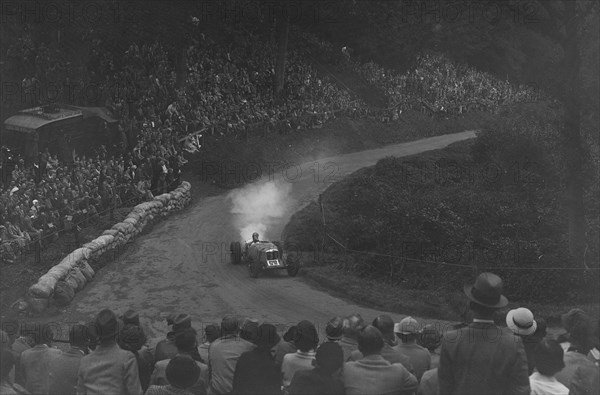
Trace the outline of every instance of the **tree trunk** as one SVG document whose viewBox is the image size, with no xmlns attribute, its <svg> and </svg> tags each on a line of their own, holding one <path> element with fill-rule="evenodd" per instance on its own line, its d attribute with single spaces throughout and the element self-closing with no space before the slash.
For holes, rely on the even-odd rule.
<svg viewBox="0 0 600 395">
<path fill-rule="evenodd" d="M 583 162 L 583 152 L 580 126 L 581 120 L 580 91 L 580 68 L 579 27 L 578 23 L 579 19 L 575 17 L 577 6 L 575 2 L 565 1 L 565 16 L 564 69 L 565 80 L 563 101 L 564 107 L 564 124 L 562 132 L 565 142 L 566 191 L 565 201 L 568 220 L 568 230 L 569 250 L 574 267 L 583 267 L 584 250 L 586 242 L 585 237 L 585 227 L 582 172 Z"/>
<path fill-rule="evenodd" d="M 287 50 L 289 31 L 289 0 L 284 0 L 280 17 L 277 22 L 278 40 L 278 51 L 275 64 L 274 89 L 274 96 L 278 102 L 282 99 L 284 90 L 285 74 L 285 69 Z"/>
</svg>

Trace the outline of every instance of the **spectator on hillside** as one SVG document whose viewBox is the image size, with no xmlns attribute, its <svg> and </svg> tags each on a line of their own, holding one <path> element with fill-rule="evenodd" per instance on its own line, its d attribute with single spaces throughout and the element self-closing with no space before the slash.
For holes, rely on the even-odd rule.
<svg viewBox="0 0 600 395">
<path fill-rule="evenodd" d="M 275 351 L 275 361 L 278 368 L 281 368 L 281 364 L 283 363 L 283 359 L 285 355 L 291 353 L 295 353 L 297 349 L 294 343 L 294 339 L 296 335 L 297 327 L 298 326 L 294 325 L 287 330 L 283 337 L 277 345 Z"/>
<path fill-rule="evenodd" d="M 221 337 L 213 342 L 209 350 L 209 364 L 210 392 L 213 394 L 227 394 L 231 392 L 233 388 L 233 378 L 237 362 L 243 353 L 253 350 L 255 345 L 239 337 L 239 322 L 237 317 L 232 315 L 228 315 L 223 318 L 221 325 Z"/>
<path fill-rule="evenodd" d="M 297 349 L 296 353 L 285 354 L 281 368 L 283 387 L 285 388 L 289 387 L 292 379 L 297 371 L 309 369 L 313 367 L 312 363 L 315 357 L 315 349 L 319 343 L 319 339 L 317 331 L 314 325 L 308 321 L 304 320 L 298 323 L 294 343 Z"/>
<path fill-rule="evenodd" d="M 434 325 L 428 324 L 423 327 L 420 335 L 418 339 L 418 344 L 428 350 L 430 354 L 431 358 L 431 368 L 433 369 L 438 367 L 439 361 L 439 350 L 441 343 L 441 335 Z"/>
<path fill-rule="evenodd" d="M 221 336 L 219 327 L 211 324 L 206 326 L 204 336 L 204 343 L 198 347 L 198 351 L 201 358 L 206 363 L 208 362 L 209 350 L 210 345 L 217 339 Z"/>
<path fill-rule="evenodd" d="M 394 324 L 393 319 L 388 315 L 380 315 L 374 319 L 372 325 L 380 331 L 384 339 L 384 346 L 381 352 L 382 357 L 390 363 L 401 363 L 409 372 L 413 373 L 414 368 L 408 355 L 404 354 L 395 348 L 396 342 L 395 343 Z M 362 359 L 363 357 L 360 350 L 356 350 L 351 353 L 350 360 L 355 361 Z"/>
<path fill-rule="evenodd" d="M 358 349 L 364 357 L 357 361 L 346 362 L 344 366 L 343 381 L 346 395 L 373 394 L 390 394 L 409 393 L 417 389 L 418 382 L 415 376 L 410 373 L 403 365 L 399 363 L 391 364 L 381 356 L 381 351 L 384 346 L 384 341 L 383 336 L 379 330 L 370 325 L 360 331 L 358 335 Z"/>
<path fill-rule="evenodd" d="M 50 380 L 49 389 L 49 394 L 74 395 L 77 393 L 77 382 L 79 369 L 82 358 L 89 353 L 87 327 L 84 325 L 72 325 L 69 331 L 69 338 L 70 348 L 58 355 L 50 366 L 49 373 Z"/>
<path fill-rule="evenodd" d="M 343 333 L 342 338 L 339 343 L 342 348 L 344 352 L 344 360 L 345 362 L 349 360 L 352 352 L 358 349 L 358 341 L 357 343 L 358 334 L 364 326 L 364 321 L 362 317 L 358 314 L 353 314 L 343 319 Z"/>
<path fill-rule="evenodd" d="M 178 351 L 174 358 L 179 357 L 185 357 L 193 359 L 192 354 L 197 348 L 197 332 L 192 328 L 187 328 L 178 332 L 175 336 L 175 344 Z M 169 364 L 172 359 L 164 359 L 155 363 L 152 375 L 149 381 L 151 385 L 160 386 L 168 385 L 169 384 L 166 372 Z M 206 393 L 206 389 L 208 378 L 208 366 L 201 362 L 195 361 L 200 371 L 200 375 L 197 383 L 189 391 L 195 394 L 201 394 Z"/>
<path fill-rule="evenodd" d="M 47 394 L 49 390 L 49 370 L 51 365 L 55 363 L 56 358 L 62 354 L 59 349 L 51 347 L 54 336 L 51 325 L 41 324 L 32 324 L 30 333 L 34 341 L 34 346 L 22 352 L 20 359 L 20 367 L 25 388 L 33 394 Z"/>
<path fill-rule="evenodd" d="M 99 343 L 95 350 L 82 359 L 78 375 L 77 390 L 78 395 L 99 395 L 112 394 L 139 395 L 142 391 L 136 359 L 131 352 L 123 350 L 117 344 L 116 339 L 122 327 L 122 323 L 110 309 L 104 309 L 97 314 L 95 324 L 92 328 L 94 332 L 93 336 L 98 338 Z"/>
<path fill-rule="evenodd" d="M 344 386 L 339 376 L 343 365 L 343 351 L 337 342 L 333 341 L 329 341 L 323 343 L 318 347 L 313 365 L 315 367 L 311 370 L 305 370 L 297 371 L 292 380 L 289 389 L 289 395 L 327 394 L 335 395 L 344 393 Z"/>
<path fill-rule="evenodd" d="M 535 367 L 537 371 L 532 374 L 529 378 L 532 395 L 569 395 L 569 389 L 557 380 L 555 375 L 562 370 L 565 366 L 563 359 L 564 353 L 560 345 L 556 341 L 543 339 L 538 344 L 532 356 L 535 361 Z"/>
<path fill-rule="evenodd" d="M 494 322 L 494 316 L 497 310 L 506 306 L 509 302 L 502 294 L 502 280 L 497 275 L 490 273 L 482 273 L 477 278 L 473 286 L 465 286 L 464 291 L 470 302 L 470 308 L 473 314 L 473 322 L 469 325 L 447 333 L 443 339 L 438 373 L 440 394 L 474 394 L 501 393 L 526 395 L 530 393 L 527 360 L 521 339 L 514 336 L 509 329 L 496 326 Z"/>
<path fill-rule="evenodd" d="M 10 378 L 10 374 L 13 369 L 15 365 L 15 359 L 13 355 L 10 351 L 6 349 L 2 349 L 0 352 L 0 395 L 25 395 L 30 393 L 20 385 L 16 383 L 11 383 Z"/>
<path fill-rule="evenodd" d="M 325 328 L 326 336 L 326 342 L 338 342 L 342 339 L 343 333 L 343 328 L 344 320 L 342 317 L 336 316 L 331 319 L 326 325 L 326 330 Z"/>
<path fill-rule="evenodd" d="M 276 327 L 270 324 L 262 324 L 257 329 L 254 339 L 255 349 L 242 354 L 236 365 L 233 381 L 233 393 L 238 394 L 281 394 L 281 379 L 280 372 L 275 363 L 271 350 L 280 340 Z"/>
<path fill-rule="evenodd" d="M 200 369 L 194 361 L 193 359 L 183 356 L 178 356 L 172 359 L 171 359 L 166 367 L 166 377 L 168 384 L 159 386 L 155 385 L 150 386 L 144 395 L 196 395 L 199 393 L 193 390 L 200 379 Z"/>
<path fill-rule="evenodd" d="M 413 317 L 406 317 L 396 325 L 395 324 L 393 329 L 401 341 L 395 348 L 395 349 L 403 355 L 407 356 L 411 364 L 414 369 L 414 373 L 418 380 L 420 380 L 424 372 L 431 368 L 431 356 L 428 350 L 417 344 L 417 340 L 420 335 L 420 325 Z"/>
</svg>

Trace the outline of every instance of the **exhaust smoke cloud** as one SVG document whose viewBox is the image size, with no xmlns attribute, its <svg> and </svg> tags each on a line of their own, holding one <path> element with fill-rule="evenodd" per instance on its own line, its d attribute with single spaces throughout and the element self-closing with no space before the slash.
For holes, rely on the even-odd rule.
<svg viewBox="0 0 600 395">
<path fill-rule="evenodd" d="M 291 206 L 291 199 L 289 195 L 291 190 L 291 184 L 271 181 L 249 184 L 243 188 L 232 191 L 227 197 L 232 200 L 232 207 L 231 211 L 234 215 L 234 226 L 239 230 L 240 240 L 249 240 L 254 232 L 258 232 L 261 240 L 275 240 L 279 238 L 280 234 L 273 234 L 272 229 L 270 232 L 270 226 L 280 221 L 289 210 Z"/>
</svg>

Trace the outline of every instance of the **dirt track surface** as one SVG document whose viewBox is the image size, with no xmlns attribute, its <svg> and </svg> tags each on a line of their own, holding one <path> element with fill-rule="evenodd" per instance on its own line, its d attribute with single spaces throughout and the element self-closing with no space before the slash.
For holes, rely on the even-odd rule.
<svg viewBox="0 0 600 395">
<path fill-rule="evenodd" d="M 138 310 L 152 344 L 164 336 L 168 329 L 164 317 L 171 312 L 190 314 L 195 328 L 200 332 L 207 323 L 218 323 L 225 314 L 232 313 L 280 325 L 292 325 L 303 319 L 312 320 L 322 334 L 326 322 L 335 315 L 345 315 L 357 312 L 369 321 L 382 312 L 353 304 L 313 288 L 299 278 L 289 278 L 286 272 L 267 273 L 256 279 L 249 278 L 247 267 L 230 265 L 228 252 L 230 241 L 239 240 L 239 230 L 234 227 L 230 200 L 222 195 L 192 202 L 191 206 L 156 225 L 150 233 L 137 239 L 124 254 L 98 272 L 93 282 L 77 295 L 68 309 L 52 320 L 64 323 L 90 321 L 101 308 L 110 308 L 120 314 L 130 308 Z M 334 181 L 363 167 L 372 165 L 385 156 L 406 156 L 444 147 L 455 142 L 475 137 L 475 132 L 469 131 L 456 134 L 444 135 L 367 151 L 320 159 L 317 164 L 323 171 L 316 175 L 314 161 L 289 168 L 287 177 L 277 174 L 273 175 L 276 182 L 287 182 L 291 184 L 292 209 L 276 222 L 268 224 L 270 236 L 279 235 L 292 214 L 310 201 L 314 199 Z M 389 313 L 396 320 L 402 319 L 401 315 Z"/>
</svg>

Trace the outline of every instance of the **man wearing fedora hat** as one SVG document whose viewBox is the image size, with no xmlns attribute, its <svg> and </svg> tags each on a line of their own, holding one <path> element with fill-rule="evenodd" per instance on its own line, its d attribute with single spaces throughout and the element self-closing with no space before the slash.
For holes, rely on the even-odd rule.
<svg viewBox="0 0 600 395">
<path fill-rule="evenodd" d="M 514 335 L 509 329 L 496 326 L 494 316 L 497 310 L 506 306 L 509 302 L 503 293 L 501 278 L 492 273 L 482 273 L 477 278 L 473 286 L 465 286 L 464 291 L 470 302 L 470 308 L 473 313 L 473 322 L 467 326 L 447 333 L 443 338 L 438 374 L 440 394 L 521 394 L 525 395 L 530 393 L 527 361 L 522 340 Z"/>
<path fill-rule="evenodd" d="M 122 326 L 122 321 L 118 319 L 114 312 L 108 309 L 104 309 L 97 314 L 95 324 L 92 328 L 100 343 L 95 350 L 81 360 L 78 376 L 77 389 L 77 395 L 100 395 L 113 394 L 136 395 L 143 393 L 140 383 L 137 362 L 134 354 L 119 347 L 116 340 Z"/>
<path fill-rule="evenodd" d="M 163 360 L 172 359 L 178 352 L 175 342 L 175 338 L 177 334 L 187 329 L 191 328 L 191 317 L 187 314 L 181 313 L 183 314 L 170 314 L 167 318 L 167 324 L 172 326 L 172 331 L 168 332 L 166 339 L 161 340 L 156 346 L 154 354 L 154 360 L 157 362 Z M 201 362 L 206 363 L 207 361 L 202 360 L 197 349 L 191 353 L 194 359 Z"/>
</svg>

